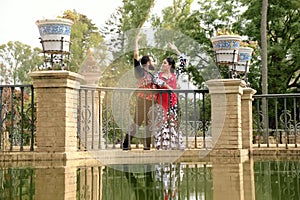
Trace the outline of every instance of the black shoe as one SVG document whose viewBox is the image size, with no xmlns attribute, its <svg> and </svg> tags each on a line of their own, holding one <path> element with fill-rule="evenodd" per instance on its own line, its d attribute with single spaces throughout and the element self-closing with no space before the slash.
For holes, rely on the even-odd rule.
<svg viewBox="0 0 300 200">
<path fill-rule="evenodd" d="M 149 137 L 145 139 L 146 144 L 145 144 L 143 149 L 146 150 L 150 150 L 151 148 L 151 137 Z"/>
<path fill-rule="evenodd" d="M 131 148 L 128 143 L 128 139 L 127 141 L 125 140 L 122 146 L 122 150 L 131 150 Z"/>
<path fill-rule="evenodd" d="M 126 138 L 123 143 L 122 145 L 122 149 L 125 150 L 131 150 L 131 147 L 129 145 L 129 140 Z"/>
<path fill-rule="evenodd" d="M 122 150 L 131 150 L 131 147 L 123 147 Z"/>
</svg>

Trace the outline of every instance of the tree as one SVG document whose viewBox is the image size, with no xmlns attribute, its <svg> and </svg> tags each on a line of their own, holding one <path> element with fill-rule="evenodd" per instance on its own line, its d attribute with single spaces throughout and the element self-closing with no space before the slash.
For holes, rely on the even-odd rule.
<svg viewBox="0 0 300 200">
<path fill-rule="evenodd" d="M 66 10 L 63 14 L 62 18 L 71 19 L 75 23 L 72 25 L 71 34 L 71 41 L 72 43 L 71 48 L 71 52 L 70 71 L 78 72 L 78 70 L 88 54 L 88 49 L 98 47 L 101 42 L 103 42 L 103 38 L 100 33 L 98 29 L 92 21 L 92 20 L 87 17 L 86 15 L 75 12 L 77 11 Z"/>
<path fill-rule="evenodd" d="M 273 86 L 268 88 L 268 93 L 287 93 L 296 91 L 299 86 L 299 74 L 300 60 L 299 53 L 300 37 L 299 30 L 300 26 L 299 22 L 300 18 L 300 2 L 296 0 L 289 0 L 285 1 L 268 1 L 267 23 L 266 21 L 267 34 L 268 54 L 267 53 L 268 61 L 267 63 L 268 67 L 268 85 Z M 248 5 L 249 9 L 243 13 L 242 17 L 244 22 L 244 31 L 250 33 L 261 43 L 260 37 L 261 23 L 261 1 L 257 1 L 243 0 L 243 3 Z M 261 87 L 257 89 L 261 92 Z"/>
<path fill-rule="evenodd" d="M 228 2 L 211 0 L 207 1 L 198 1 L 198 10 L 191 10 L 192 0 L 174 0 L 172 6 L 166 8 L 163 12 L 162 17 L 156 16 L 152 18 L 152 26 L 168 29 L 171 29 L 175 32 L 180 32 L 183 34 L 174 34 L 173 39 L 169 35 L 164 39 L 174 40 L 179 49 L 185 51 L 190 57 L 189 67 L 185 69 L 190 78 L 199 88 L 203 87 L 205 81 L 209 79 L 219 77 L 219 72 L 214 61 L 214 53 L 212 49 L 212 44 L 210 39 L 216 32 L 219 27 L 226 27 L 231 29 L 235 28 L 233 22 L 240 11 L 238 10 L 239 4 L 229 4 Z"/>
<path fill-rule="evenodd" d="M 262 94 L 268 94 L 268 81 L 267 54 L 267 14 L 268 0 L 263 0 L 262 5 L 262 9 L 261 28 L 261 36 L 262 56 Z M 267 105 L 266 98 L 263 98 L 262 105 L 262 110 L 264 118 L 264 142 L 267 142 L 267 136 L 268 134 L 266 130 L 267 130 L 268 124 L 267 109 Z"/>
<path fill-rule="evenodd" d="M 150 15 L 151 10 L 154 5 L 154 0 L 147 1 L 139 0 L 133 0 L 129 1 L 123 1 L 123 6 L 119 7 L 116 12 L 112 14 L 110 18 L 100 30 L 105 39 L 105 43 L 107 50 L 112 56 L 110 60 L 110 65 L 106 67 L 101 80 L 101 86 L 114 86 L 117 80 L 118 80 L 128 71 L 132 69 L 133 63 L 133 39 L 138 30 L 142 27 L 148 19 Z M 140 54 L 144 54 L 147 50 L 141 50 Z"/>
<path fill-rule="evenodd" d="M 27 74 L 32 71 L 37 70 L 38 66 L 39 66 L 43 63 L 42 58 L 39 54 L 41 53 L 41 49 L 37 48 L 31 49 L 30 46 L 17 41 L 12 43 L 11 41 L 6 44 L 1 45 L 0 48 L 1 82 L 1 84 L 23 84 L 30 83 L 31 81 Z"/>
<path fill-rule="evenodd" d="M 267 59 L 267 14 L 268 0 L 263 0 L 262 5 L 262 9 L 261 28 L 261 39 L 262 57 L 262 92 L 263 94 L 267 94 L 268 92 L 268 80 Z"/>
</svg>

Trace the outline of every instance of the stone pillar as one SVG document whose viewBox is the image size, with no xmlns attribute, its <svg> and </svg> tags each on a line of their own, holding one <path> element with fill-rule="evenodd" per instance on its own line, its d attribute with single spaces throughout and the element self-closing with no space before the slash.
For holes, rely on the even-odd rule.
<svg viewBox="0 0 300 200">
<path fill-rule="evenodd" d="M 211 99 L 211 103 L 212 131 L 213 149 L 209 154 L 216 156 L 240 156 L 248 154 L 248 150 L 242 150 L 242 121 L 241 104 L 241 100 L 243 92 L 243 88 L 246 84 L 243 80 L 237 79 L 218 79 L 214 80 L 210 80 L 206 82 L 208 86 Z"/>
<path fill-rule="evenodd" d="M 32 77 L 37 103 L 37 112 L 36 135 L 37 152 L 58 152 L 62 153 L 67 152 L 73 152 L 77 151 L 77 127 L 78 93 L 80 86 L 80 82 L 82 79 L 81 75 L 69 71 L 55 70 L 49 71 L 39 71 L 30 73 L 31 79 Z"/>
<path fill-rule="evenodd" d="M 241 107 L 242 105 L 242 148 L 245 149 L 249 149 L 250 153 L 252 151 L 252 147 L 253 141 L 252 143 L 253 137 L 253 128 L 252 123 L 253 125 L 252 111 L 252 107 L 253 95 L 257 92 L 253 89 L 249 88 L 244 88 L 243 91 L 242 102 Z"/>
</svg>

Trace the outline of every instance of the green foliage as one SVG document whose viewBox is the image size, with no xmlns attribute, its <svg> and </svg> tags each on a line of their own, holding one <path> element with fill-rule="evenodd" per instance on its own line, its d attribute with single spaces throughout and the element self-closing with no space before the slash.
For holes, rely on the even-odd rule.
<svg viewBox="0 0 300 200">
<path fill-rule="evenodd" d="M 296 0 L 289 0 L 285 1 L 269 1 L 268 6 L 267 25 L 268 36 L 267 34 L 268 42 L 268 77 L 269 93 L 286 93 L 295 91 L 300 88 L 299 77 L 300 62 L 299 51 L 300 39 L 299 30 L 300 26 L 299 22 L 300 18 L 300 3 Z M 242 17 L 246 23 L 244 25 L 243 32 L 253 36 L 254 39 L 260 42 L 261 1 L 244 1 L 249 5 L 249 9 L 242 15 Z"/>
<path fill-rule="evenodd" d="M 177 31 L 201 45 L 196 47 L 188 42 L 179 42 L 183 37 L 175 34 L 169 37 L 170 41 L 176 38 L 176 45 L 180 49 L 188 49 L 192 59 L 196 57 L 201 58 L 203 53 L 214 60 L 214 55 L 210 38 L 216 34 L 218 29 L 225 27 L 244 36 L 248 36 L 250 40 L 261 42 L 261 0 L 235 0 L 231 1 L 219 0 L 197 1 L 197 9 L 191 11 L 193 0 L 174 0 L 172 5 L 163 10 L 161 16 L 157 15 L 149 16 L 156 1 L 126 0 L 111 17 L 100 31 L 87 16 L 70 10 L 65 11 L 62 17 L 73 21 L 71 38 L 72 42 L 71 51 L 71 71 L 77 72 L 86 58 L 89 49 L 101 47 L 102 53 L 97 59 L 105 69 L 105 79 L 102 85 L 111 86 L 116 78 L 120 77 L 132 68 L 133 52 L 129 51 L 134 47 L 125 47 L 125 36 L 121 34 L 143 27 L 146 22 L 151 22 L 152 28 L 160 28 Z M 268 5 L 267 27 L 268 51 L 268 81 L 270 93 L 278 93 L 295 92 L 300 86 L 300 58 L 299 54 L 300 38 L 299 30 L 300 10 L 300 4 L 298 0 L 289 0 L 285 1 L 269 0 Z M 11 42 L 0 46 L 1 83 L 30 83 L 27 73 L 35 69 L 42 63 L 41 50 L 37 49 L 32 50 L 29 46 L 16 42 Z M 253 56 L 250 71 L 248 75 L 251 86 L 259 92 L 261 91 L 261 53 L 259 49 Z M 213 77 L 208 75 L 212 72 L 203 67 L 205 62 L 195 64 L 191 63 L 186 70 L 191 80 L 200 87 L 205 80 L 204 76 Z M 176 56 L 171 52 L 166 51 L 162 53 L 167 41 L 163 41 L 164 32 L 161 36 L 162 40 L 158 41 L 157 48 L 147 48 L 141 49 L 141 54 L 149 53 L 154 54 L 159 64 L 164 56 Z M 103 62 L 108 46 L 116 47 L 118 51 L 112 51 L 112 63 Z M 104 39 L 110 44 L 104 45 Z M 132 37 L 137 32 L 132 31 Z M 143 40 L 145 46 L 147 41 Z M 114 38 L 109 38 L 112 34 Z M 129 45 L 132 41 L 127 41 Z"/>
<path fill-rule="evenodd" d="M 133 41 L 125 41 L 125 39 L 133 40 L 138 29 L 142 27 L 148 19 L 151 10 L 154 4 L 154 0 L 148 1 L 136 0 L 130 1 L 126 0 L 128 1 L 123 1 L 123 6 L 117 9 L 117 11 L 111 15 L 111 17 L 101 29 L 101 32 L 105 39 L 105 41 L 108 47 L 108 51 L 113 55 L 111 62 L 106 68 L 101 79 L 101 85 L 111 87 L 116 85 L 116 80 L 119 80 L 124 74 L 133 69 Z M 141 50 L 140 53 L 142 55 L 150 51 L 148 50 Z M 126 44 L 131 46 L 125 46 Z"/>
<path fill-rule="evenodd" d="M 185 34 L 201 44 L 203 49 L 213 58 L 214 56 L 211 43 L 209 39 L 217 34 L 217 30 L 225 27 L 230 30 L 244 36 L 248 36 L 248 40 L 257 41 L 259 46 L 261 42 L 261 18 L 262 2 L 259 0 L 252 1 L 248 0 L 235 0 L 230 2 L 222 0 L 210 0 L 208 1 L 198 1 L 198 9 L 191 11 L 182 6 L 187 4 L 191 1 L 174 1 L 173 7 L 169 7 L 164 10 L 162 17 L 156 16 L 152 17 L 152 25 L 156 27 L 172 28 L 181 31 Z M 269 1 L 268 10 L 268 31 L 268 67 L 269 93 L 284 93 L 296 91 L 300 86 L 300 67 L 299 65 L 300 61 L 299 51 L 300 39 L 299 35 L 300 5 L 299 1 L 295 0 L 290 0 L 286 1 Z M 252 87 L 261 93 L 261 79 L 262 75 L 261 62 L 261 52 L 258 47 L 251 61 L 250 73 L 248 77 Z M 204 72 L 199 73 L 199 66 L 190 66 L 187 70 L 192 80 L 200 86 L 205 79 L 201 78 Z M 221 74 L 226 75 L 221 69 Z M 175 6 L 182 5 L 179 7 Z"/>
<path fill-rule="evenodd" d="M 29 76 L 28 78 L 28 73 L 35 70 L 43 63 L 42 58 L 39 54 L 41 53 L 41 49 L 37 48 L 32 49 L 30 46 L 17 41 L 15 42 L 10 41 L 6 44 L 0 45 L 0 66 L 1 84 L 24 84 L 32 82 Z"/>
<path fill-rule="evenodd" d="M 71 35 L 71 39 L 72 43 L 71 48 L 71 55 L 70 70 L 75 72 L 79 72 L 78 71 L 87 55 L 89 49 L 92 48 L 98 47 L 103 40 L 103 38 L 100 34 L 99 30 L 98 29 L 92 21 L 92 20 L 87 17 L 86 15 L 75 12 L 77 11 L 66 10 L 64 13 L 63 18 L 69 19 L 73 21 L 74 23 L 72 26 Z"/>
</svg>

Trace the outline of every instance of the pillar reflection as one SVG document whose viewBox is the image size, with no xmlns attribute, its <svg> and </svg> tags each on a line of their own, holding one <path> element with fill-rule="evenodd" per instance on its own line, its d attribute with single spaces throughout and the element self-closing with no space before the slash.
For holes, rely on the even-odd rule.
<svg viewBox="0 0 300 200">
<path fill-rule="evenodd" d="M 240 157 L 232 158 L 225 157 L 223 158 L 215 158 L 213 162 L 212 172 L 213 178 L 213 194 L 214 200 L 254 200 L 255 198 L 254 174 L 253 167 L 253 160 L 251 159 L 242 160 Z"/>
</svg>

